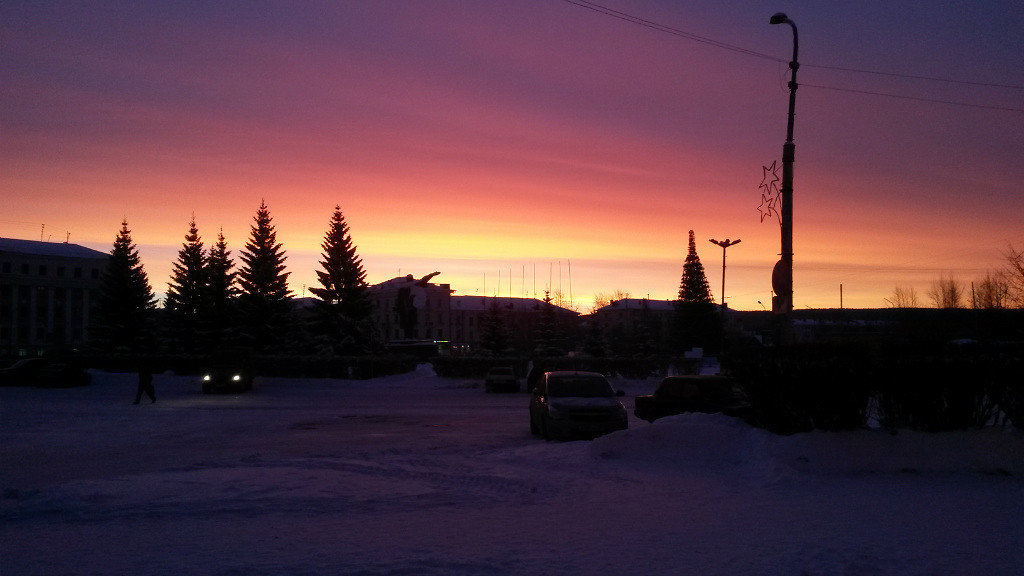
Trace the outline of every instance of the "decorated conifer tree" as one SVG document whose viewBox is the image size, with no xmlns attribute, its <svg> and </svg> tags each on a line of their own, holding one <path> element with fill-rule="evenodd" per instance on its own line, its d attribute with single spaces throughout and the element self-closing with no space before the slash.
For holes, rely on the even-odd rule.
<svg viewBox="0 0 1024 576">
<path fill-rule="evenodd" d="M 221 228 L 216 243 L 210 247 L 207 259 L 207 275 L 208 313 L 212 344 L 217 345 L 229 342 L 233 339 L 236 322 L 234 311 L 239 290 L 236 284 L 236 273 L 233 269 L 235 265 L 231 258 L 224 235 Z"/>
<path fill-rule="evenodd" d="M 287 285 L 288 274 L 284 264 L 286 257 L 281 244 L 277 242 L 275 229 L 267 206 L 264 200 L 257 210 L 251 230 L 251 235 L 240 254 L 242 264 L 237 277 L 240 288 L 239 303 L 241 335 L 245 342 L 260 352 L 278 350 L 289 324 L 291 293 Z"/>
<path fill-rule="evenodd" d="M 173 266 L 164 307 L 166 311 L 170 340 L 175 343 L 175 348 L 187 352 L 195 352 L 201 349 L 206 340 L 209 331 L 208 326 L 209 294 L 207 288 L 207 257 L 193 215 L 183 245 Z"/>
<path fill-rule="evenodd" d="M 696 346 L 712 349 L 716 349 L 720 343 L 721 335 L 721 323 L 715 308 L 704 269 L 697 254 L 693 230 L 689 230 L 688 255 L 685 260 L 676 307 L 673 334 L 673 339 L 677 348 L 685 349 Z"/>
<path fill-rule="evenodd" d="M 353 352 L 365 350 L 368 346 L 370 303 L 366 274 L 340 207 L 336 205 L 322 247 L 321 270 L 315 271 L 322 287 L 313 287 L 309 289 L 319 300 L 317 307 L 317 333 L 326 340 L 326 347 L 335 352 Z"/>
<path fill-rule="evenodd" d="M 697 254 L 693 230 L 689 230 L 689 239 L 688 252 L 684 265 L 678 297 L 679 301 L 684 304 L 712 304 L 713 302 L 705 272 Z"/>
<path fill-rule="evenodd" d="M 126 220 L 123 220 L 121 229 L 115 239 L 112 250 L 103 274 L 94 317 L 92 322 L 94 342 L 105 351 L 138 354 L 152 352 L 155 340 L 150 332 L 156 303 L 153 293 Z"/>
</svg>

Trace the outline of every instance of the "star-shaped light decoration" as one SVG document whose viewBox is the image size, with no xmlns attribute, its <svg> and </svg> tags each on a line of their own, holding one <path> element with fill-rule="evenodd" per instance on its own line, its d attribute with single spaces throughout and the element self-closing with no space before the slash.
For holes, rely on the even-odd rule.
<svg viewBox="0 0 1024 576">
<path fill-rule="evenodd" d="M 777 166 L 777 161 L 773 161 L 770 166 L 763 166 L 763 176 L 762 181 L 758 188 L 762 190 L 761 197 L 761 203 L 758 207 L 761 222 L 770 217 L 774 213 L 777 218 L 781 219 L 781 215 L 779 211 L 781 199 L 779 197 Z"/>
</svg>

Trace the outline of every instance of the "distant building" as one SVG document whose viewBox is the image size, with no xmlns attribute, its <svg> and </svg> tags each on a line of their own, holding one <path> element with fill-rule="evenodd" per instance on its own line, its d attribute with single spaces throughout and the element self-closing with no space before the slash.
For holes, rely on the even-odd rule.
<svg viewBox="0 0 1024 576">
<path fill-rule="evenodd" d="M 452 291 L 449 284 L 434 284 L 429 281 L 440 273 L 436 272 L 418 279 L 410 275 L 395 278 L 369 287 L 373 322 L 378 338 L 385 343 L 401 341 L 428 340 L 450 340 L 449 311 L 450 296 Z"/>
<path fill-rule="evenodd" d="M 0 354 L 32 355 L 55 347 L 78 348 L 87 342 L 90 315 L 100 287 L 100 279 L 108 258 L 108 254 L 74 244 L 0 238 Z"/>
<path fill-rule="evenodd" d="M 481 342 L 483 319 L 488 313 L 492 304 L 496 304 L 505 321 L 512 345 L 524 345 L 531 338 L 544 303 L 538 299 L 476 296 L 453 296 L 450 284 L 435 284 L 430 281 L 438 272 L 418 279 L 411 275 L 391 279 L 369 287 L 371 297 L 373 323 L 378 337 L 386 345 L 426 341 L 444 342 L 453 350 L 478 350 Z M 555 314 L 560 320 L 575 319 L 578 313 L 555 306 Z"/>
<path fill-rule="evenodd" d="M 482 339 L 484 318 L 490 313 L 491 308 L 495 305 L 504 322 L 511 346 L 520 350 L 532 349 L 532 341 L 538 328 L 545 302 L 535 298 L 468 296 L 451 296 L 450 311 L 453 342 L 467 345 L 472 349 L 478 349 Z M 570 333 L 574 327 L 579 313 L 552 304 L 556 323 L 560 326 L 569 328 Z"/>
<path fill-rule="evenodd" d="M 637 335 L 640 331 L 655 330 L 654 337 L 659 338 L 667 337 L 673 315 L 675 311 L 676 300 L 658 300 L 630 298 L 615 300 L 593 312 L 590 320 L 598 325 L 604 334 L 620 334 L 630 336 Z"/>
</svg>

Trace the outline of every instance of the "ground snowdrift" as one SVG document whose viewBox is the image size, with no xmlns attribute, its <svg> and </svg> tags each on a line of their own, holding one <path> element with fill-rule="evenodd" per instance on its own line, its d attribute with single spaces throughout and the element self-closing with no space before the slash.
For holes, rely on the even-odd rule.
<svg viewBox="0 0 1024 576">
<path fill-rule="evenodd" d="M 775 436 L 723 415 L 687 414 L 648 423 L 630 417 L 630 429 L 590 441 L 546 442 L 529 435 L 526 394 L 485 394 L 477 381 L 436 377 L 428 364 L 411 373 L 365 380 L 260 378 L 255 393 L 204 397 L 195 378 L 156 375 L 157 404 L 133 406 L 135 375 L 95 373 L 93 386 L 66 390 L 0 389 L 0 573 L 17 575 L 88 574 L 408 574 L 543 575 L 609 574 L 848 575 L 960 574 L 1017 575 L 1024 559 L 1020 512 L 1024 507 L 1024 438 L 1005 429 L 942 434 L 872 431 Z M 630 413 L 634 395 L 650 393 L 654 380 L 614 380 Z"/>
<path fill-rule="evenodd" d="M 664 418 L 650 425 L 638 423 L 629 430 L 597 439 L 590 445 L 590 454 L 596 458 L 627 463 L 633 468 L 682 473 L 715 473 L 770 480 L 796 474 L 853 475 L 911 473 L 949 474 L 954 473 L 973 473 L 1006 475 L 1024 478 L 1024 435 L 1010 428 L 931 433 L 902 430 L 893 433 L 882 430 L 863 430 L 844 432 L 813 432 L 780 437 L 751 427 L 742 421 L 719 414 L 693 413 Z"/>
</svg>

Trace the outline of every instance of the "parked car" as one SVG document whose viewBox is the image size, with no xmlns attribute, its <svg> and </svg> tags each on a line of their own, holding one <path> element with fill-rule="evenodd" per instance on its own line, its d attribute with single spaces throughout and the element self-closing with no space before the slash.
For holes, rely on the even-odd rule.
<svg viewBox="0 0 1024 576">
<path fill-rule="evenodd" d="M 507 366 L 491 368 L 485 376 L 485 392 L 519 392 L 519 382 L 515 375 L 512 367 Z"/>
<path fill-rule="evenodd" d="M 202 377 L 202 393 L 226 393 L 247 391 L 253 389 L 254 375 L 254 362 L 252 350 L 244 348 L 224 350 L 211 355 L 208 361 L 207 368 Z"/>
<path fill-rule="evenodd" d="M 39 374 L 46 362 L 43 358 L 25 358 L 18 360 L 8 367 L 0 369 L 0 385 L 9 386 L 31 386 L 36 384 Z"/>
<path fill-rule="evenodd" d="M 536 386 L 531 390 L 530 413 L 530 429 L 532 434 L 541 436 L 546 439 L 587 437 L 591 438 L 619 430 L 625 430 L 628 426 L 627 412 L 617 398 L 624 395 L 622 391 L 615 391 L 603 374 L 589 372 L 556 371 L 544 373 Z"/>
<path fill-rule="evenodd" d="M 83 369 L 78 361 L 72 357 L 58 356 L 27 358 L 19 360 L 9 367 L 0 370 L 0 385 L 11 386 L 31 386 L 53 388 L 71 387 L 88 385 L 91 381 L 91 375 Z"/>
<path fill-rule="evenodd" d="M 636 396 L 634 414 L 639 418 L 652 422 L 662 417 L 689 412 L 716 413 L 720 412 L 734 416 L 743 416 L 749 411 L 749 407 L 732 379 L 724 376 L 675 376 L 664 378 L 659 385 L 653 395 Z"/>
</svg>

